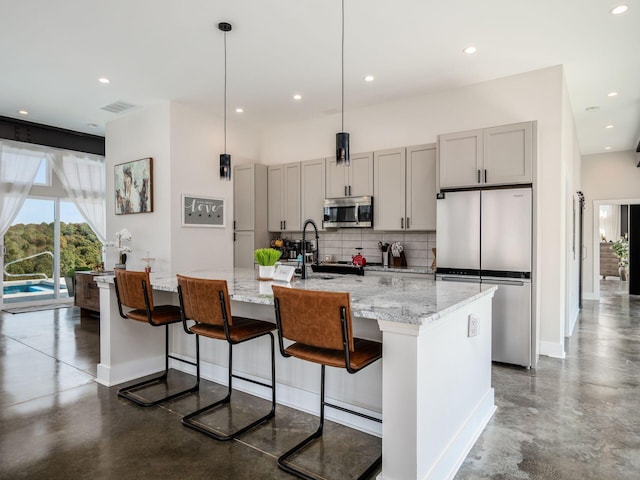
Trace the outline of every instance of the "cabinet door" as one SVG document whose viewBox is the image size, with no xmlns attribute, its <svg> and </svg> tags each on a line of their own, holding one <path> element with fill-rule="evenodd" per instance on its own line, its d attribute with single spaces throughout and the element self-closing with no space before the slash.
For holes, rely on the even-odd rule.
<svg viewBox="0 0 640 480">
<path fill-rule="evenodd" d="M 302 181 L 301 190 L 302 200 L 301 204 L 302 212 L 301 216 L 303 220 L 310 219 L 314 220 L 318 228 L 322 229 L 323 214 L 325 194 L 325 159 L 306 161 L 301 163 L 302 175 Z"/>
<path fill-rule="evenodd" d="M 234 268 L 254 268 L 254 261 L 255 239 L 253 231 L 239 231 L 234 233 Z"/>
<path fill-rule="evenodd" d="M 515 124 L 484 129 L 483 147 L 484 153 L 484 168 L 486 172 L 486 184 L 507 184 L 532 183 L 533 124 L 530 122 Z"/>
<path fill-rule="evenodd" d="M 469 131 L 442 135 L 438 136 L 438 145 L 440 188 L 446 188 L 472 186 L 476 186 L 484 182 L 484 176 L 482 160 L 483 149 L 482 145 L 483 135 L 483 130 Z"/>
<path fill-rule="evenodd" d="M 325 198 L 340 198 L 348 195 L 347 183 L 348 181 L 348 171 L 350 167 L 345 167 L 341 165 L 337 165 L 335 157 L 326 158 L 326 179 Z"/>
<path fill-rule="evenodd" d="M 284 177 L 283 214 L 284 226 L 286 231 L 301 231 L 301 171 L 300 162 L 293 163 L 284 165 Z"/>
<path fill-rule="evenodd" d="M 348 168 L 348 177 L 347 190 L 349 196 L 369 196 L 373 195 L 374 189 L 374 165 L 372 152 L 366 152 L 368 153 L 352 154 L 350 160 L 350 165 Z"/>
<path fill-rule="evenodd" d="M 283 190 L 284 165 L 268 166 L 268 230 L 271 231 L 278 232 L 283 230 Z"/>
<path fill-rule="evenodd" d="M 255 193 L 254 182 L 254 165 L 239 165 L 234 167 L 233 177 L 234 185 L 234 228 L 237 230 L 253 230 L 254 226 L 254 197 Z"/>
<path fill-rule="evenodd" d="M 407 148 L 406 169 L 406 214 L 405 229 L 410 230 L 436 230 L 436 163 L 437 157 L 435 144 L 416 146 Z"/>
<path fill-rule="evenodd" d="M 405 224 L 405 148 L 374 152 L 374 230 L 404 230 Z"/>
</svg>

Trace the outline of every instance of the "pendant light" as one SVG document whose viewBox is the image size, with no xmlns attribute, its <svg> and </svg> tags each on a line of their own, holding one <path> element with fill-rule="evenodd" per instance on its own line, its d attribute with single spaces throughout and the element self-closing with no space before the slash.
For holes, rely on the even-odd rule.
<svg viewBox="0 0 640 480">
<path fill-rule="evenodd" d="M 218 27 L 224 34 L 224 153 L 220 155 L 220 178 L 222 179 L 231 180 L 231 155 L 227 153 L 227 96 L 227 51 L 226 40 L 227 32 L 232 31 L 232 24 L 225 22 L 218 23 Z"/>
<path fill-rule="evenodd" d="M 342 131 L 336 134 L 336 165 L 350 166 L 349 139 L 349 133 L 344 131 L 344 0 L 342 0 L 342 25 L 341 48 L 341 92 L 342 102 L 341 107 Z"/>
</svg>

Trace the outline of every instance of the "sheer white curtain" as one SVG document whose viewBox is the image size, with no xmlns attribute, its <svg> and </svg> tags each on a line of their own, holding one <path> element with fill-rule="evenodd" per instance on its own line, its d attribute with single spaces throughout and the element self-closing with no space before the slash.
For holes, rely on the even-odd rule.
<svg viewBox="0 0 640 480">
<path fill-rule="evenodd" d="M 605 242 L 616 241 L 620 236 L 620 205 L 600 205 L 600 210 L 599 214 L 600 218 L 600 239 Z"/>
<path fill-rule="evenodd" d="M 106 242 L 106 228 L 105 195 L 106 186 L 105 179 L 105 164 L 104 157 L 81 152 L 67 151 L 50 151 L 49 156 L 56 174 L 60 180 L 66 191 L 98 238 L 102 242 Z"/>
<path fill-rule="evenodd" d="M 13 142 L 1 141 L 0 146 L 0 235 L 4 236 L 19 212 L 30 190 L 41 163 L 45 156 L 43 152 Z"/>
</svg>

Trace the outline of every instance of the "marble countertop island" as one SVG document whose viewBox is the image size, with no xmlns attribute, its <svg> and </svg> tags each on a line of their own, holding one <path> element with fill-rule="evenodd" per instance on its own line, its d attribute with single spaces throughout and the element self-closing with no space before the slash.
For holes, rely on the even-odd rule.
<svg viewBox="0 0 640 480">
<path fill-rule="evenodd" d="M 366 275 L 362 276 L 316 273 L 310 273 L 307 279 L 293 278 L 290 284 L 282 283 L 278 284 L 309 290 L 332 291 L 345 291 L 350 293 L 353 316 L 372 319 L 420 325 L 426 325 L 467 304 L 482 296 L 491 294 L 497 287 L 476 284 L 445 282 L 438 282 L 427 276 L 423 278 L 395 276 Z M 227 281 L 230 296 L 233 301 L 269 305 L 273 305 L 273 297 L 271 287 L 274 282 L 257 280 L 257 270 L 249 269 L 234 269 L 232 270 L 199 270 L 181 273 L 185 275 L 201 278 L 223 279 Z M 152 286 L 156 291 L 177 292 L 177 282 L 175 274 L 151 273 Z M 102 277 L 95 281 L 112 282 L 110 278 Z"/>
</svg>

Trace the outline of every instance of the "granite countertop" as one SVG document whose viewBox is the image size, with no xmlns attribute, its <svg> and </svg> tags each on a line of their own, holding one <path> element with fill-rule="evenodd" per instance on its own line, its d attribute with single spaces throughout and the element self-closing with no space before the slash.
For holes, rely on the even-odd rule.
<svg viewBox="0 0 640 480">
<path fill-rule="evenodd" d="M 450 312 L 456 310 L 480 297 L 491 294 L 497 287 L 485 285 L 435 281 L 431 276 L 417 277 L 387 276 L 377 275 L 363 276 L 311 273 L 305 281 L 295 276 L 289 285 L 294 288 L 325 291 L 349 291 L 351 299 L 352 316 L 412 324 L 429 324 Z M 273 305 L 271 286 L 274 282 L 257 280 L 257 269 L 232 269 L 228 270 L 180 272 L 184 275 L 202 278 L 226 279 L 231 298 L 235 301 L 269 305 Z M 151 281 L 154 289 L 162 291 L 177 292 L 177 281 L 175 274 L 151 273 Z M 112 283 L 113 276 L 106 276 L 95 279 L 101 283 Z"/>
</svg>

